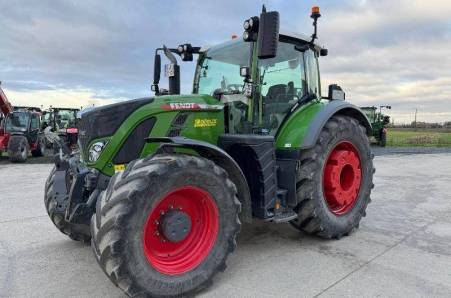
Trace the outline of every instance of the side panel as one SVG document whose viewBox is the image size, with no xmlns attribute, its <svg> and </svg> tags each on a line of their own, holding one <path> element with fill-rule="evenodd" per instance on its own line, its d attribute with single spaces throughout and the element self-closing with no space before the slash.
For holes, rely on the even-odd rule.
<svg viewBox="0 0 451 298">
<path fill-rule="evenodd" d="M 288 150 L 295 149 L 299 149 L 301 145 L 309 127 L 311 123 L 320 110 L 324 109 L 325 103 L 322 101 L 313 101 L 299 108 L 290 116 L 288 120 L 283 123 L 278 132 L 276 136 L 276 149 L 284 149 Z"/>
</svg>

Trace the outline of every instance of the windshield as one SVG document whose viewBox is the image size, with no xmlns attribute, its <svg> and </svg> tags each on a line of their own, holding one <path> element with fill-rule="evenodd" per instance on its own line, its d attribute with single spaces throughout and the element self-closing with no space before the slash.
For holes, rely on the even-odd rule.
<svg viewBox="0 0 451 298">
<path fill-rule="evenodd" d="M 72 128 L 76 126 L 76 123 L 75 112 L 71 110 L 58 110 L 56 113 L 56 121 L 57 129 L 63 129 Z"/>
<path fill-rule="evenodd" d="M 23 112 L 15 112 L 11 114 L 6 118 L 6 123 L 5 127 L 6 131 L 26 131 L 28 127 L 29 119 L 29 113 Z"/>
<path fill-rule="evenodd" d="M 249 66 L 250 43 L 246 43 L 242 41 L 232 41 L 215 47 L 214 47 L 207 51 L 201 63 L 198 67 L 196 76 L 198 82 L 194 89 L 195 93 L 213 95 L 214 92 L 231 93 L 237 93 L 242 91 L 242 87 L 244 83 L 243 79 L 240 75 L 240 66 Z"/>
<path fill-rule="evenodd" d="M 365 114 L 370 121 L 373 122 L 374 122 L 376 117 L 375 116 L 375 110 L 370 108 L 371 109 L 366 108 L 368 109 L 362 109 Z"/>
</svg>

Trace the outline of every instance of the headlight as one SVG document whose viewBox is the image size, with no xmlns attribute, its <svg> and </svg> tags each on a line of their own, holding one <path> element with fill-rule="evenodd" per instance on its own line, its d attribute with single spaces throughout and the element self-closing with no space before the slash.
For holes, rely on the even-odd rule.
<svg viewBox="0 0 451 298">
<path fill-rule="evenodd" d="M 100 155 L 106 144 L 106 141 L 100 141 L 93 143 L 90 147 L 88 153 L 89 154 L 88 159 L 90 163 L 96 162 L 100 156 Z"/>
</svg>

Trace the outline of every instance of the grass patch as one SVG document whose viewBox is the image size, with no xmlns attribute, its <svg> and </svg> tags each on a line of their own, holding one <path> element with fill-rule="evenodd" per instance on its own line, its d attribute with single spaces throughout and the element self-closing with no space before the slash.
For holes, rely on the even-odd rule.
<svg viewBox="0 0 451 298">
<path fill-rule="evenodd" d="M 388 129 L 387 140 L 387 146 L 408 147 L 451 147 L 451 132 L 444 131 L 422 130 L 413 131 L 411 130 L 406 130 Z"/>
</svg>

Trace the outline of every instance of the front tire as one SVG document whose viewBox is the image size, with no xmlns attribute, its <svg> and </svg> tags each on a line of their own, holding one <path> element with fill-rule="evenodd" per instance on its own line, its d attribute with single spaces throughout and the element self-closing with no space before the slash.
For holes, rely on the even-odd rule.
<svg viewBox="0 0 451 298">
<path fill-rule="evenodd" d="M 14 135 L 10 138 L 8 145 L 8 155 L 11 162 L 18 163 L 22 163 L 26 162 L 29 154 L 29 147 L 27 137 Z"/>
<path fill-rule="evenodd" d="M 365 216 L 367 206 L 370 201 L 370 194 L 373 187 L 373 157 L 365 129 L 356 119 L 346 116 L 333 116 L 325 125 L 314 148 L 302 152 L 300 159 L 301 166 L 297 181 L 297 195 L 299 203 L 295 209 L 298 213 L 298 218 L 290 223 L 297 229 L 326 238 L 341 238 L 359 226 L 360 219 Z"/>
<path fill-rule="evenodd" d="M 131 297 L 140 296 L 165 297 L 192 294 L 208 286 L 213 276 L 219 271 L 224 271 L 227 257 L 236 247 L 235 239 L 240 227 L 239 216 L 240 204 L 236 196 L 236 187 L 229 179 L 225 171 L 207 159 L 185 155 L 158 155 L 132 162 L 124 172 L 116 174 L 111 180 L 107 189 L 100 196 L 97 202 L 96 214 L 92 218 L 91 228 L 93 249 L 100 266 L 114 284 Z"/>
<path fill-rule="evenodd" d="M 59 210 L 57 201 L 55 196 L 54 185 L 54 179 L 56 171 L 56 167 L 53 167 L 49 176 L 45 184 L 45 188 L 44 201 L 45 207 L 50 219 L 53 223 L 58 229 L 62 233 L 68 236 L 71 240 L 87 243 L 91 240 L 90 229 L 88 225 L 76 224 L 70 223 L 65 220 L 65 210 Z"/>
</svg>

